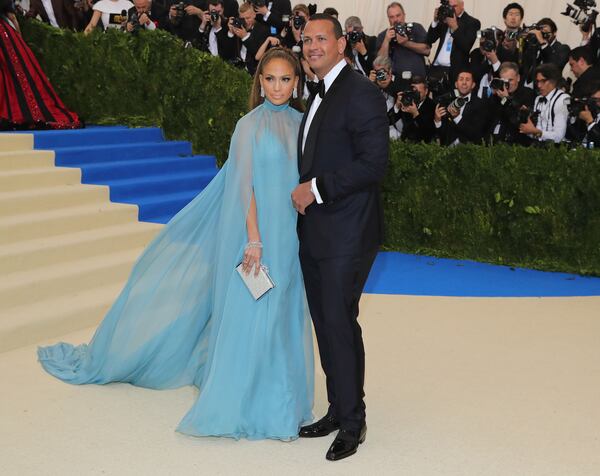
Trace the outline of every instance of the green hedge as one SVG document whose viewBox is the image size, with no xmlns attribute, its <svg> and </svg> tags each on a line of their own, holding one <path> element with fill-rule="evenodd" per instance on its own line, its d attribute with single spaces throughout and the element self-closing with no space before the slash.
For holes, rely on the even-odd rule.
<svg viewBox="0 0 600 476">
<path fill-rule="evenodd" d="M 596 151 L 579 150 L 465 146 L 444 148 L 434 145 L 413 145 L 397 142 L 392 144 L 389 170 L 384 186 L 384 202 L 386 221 L 386 249 L 542 269 L 600 275 L 600 156 Z M 66 103 L 91 123 L 141 125 L 159 125 L 169 138 L 191 140 L 196 152 L 216 154 L 221 161 L 225 159 L 231 133 L 238 118 L 246 111 L 250 80 L 246 74 L 194 49 L 184 49 L 181 42 L 163 32 L 143 32 L 137 37 L 113 31 L 88 36 L 54 29 L 35 21 L 22 22 L 24 35 L 53 83 Z"/>
<path fill-rule="evenodd" d="M 436 145 L 412 145 L 395 141 L 392 145 L 390 167 L 384 186 L 384 202 L 387 236 L 385 245 L 387 249 L 542 269 L 600 275 L 600 156 L 599 152 L 582 149 L 571 152 L 563 148 L 533 149 L 505 146 L 486 147 L 478 146 L 461 146 L 453 148 L 443 148 Z"/>
<path fill-rule="evenodd" d="M 96 32 L 88 36 L 70 31 L 56 29 L 34 20 L 21 21 L 23 34 L 63 101 L 88 123 L 162 127 L 168 139 L 183 139 L 191 141 L 195 152 L 216 155 L 221 163 L 226 158 L 230 136 L 239 117 L 247 111 L 247 101 L 251 80 L 247 73 L 223 63 L 220 59 L 192 48 L 184 49 L 181 41 L 164 31 L 140 32 L 136 36 L 118 31 Z"/>
</svg>

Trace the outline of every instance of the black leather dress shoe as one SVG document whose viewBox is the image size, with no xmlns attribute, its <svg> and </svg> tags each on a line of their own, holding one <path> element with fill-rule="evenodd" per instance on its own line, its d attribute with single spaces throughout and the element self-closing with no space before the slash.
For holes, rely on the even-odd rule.
<svg viewBox="0 0 600 476">
<path fill-rule="evenodd" d="M 300 437 L 309 438 L 321 437 L 326 436 L 340 427 L 339 422 L 332 416 L 327 415 L 321 419 L 313 424 L 301 427 L 299 434 Z"/>
<path fill-rule="evenodd" d="M 367 428 L 365 423 L 360 431 L 347 430 L 341 429 L 326 454 L 326 459 L 333 461 L 336 461 L 352 455 L 357 452 L 358 446 L 365 441 Z"/>
</svg>

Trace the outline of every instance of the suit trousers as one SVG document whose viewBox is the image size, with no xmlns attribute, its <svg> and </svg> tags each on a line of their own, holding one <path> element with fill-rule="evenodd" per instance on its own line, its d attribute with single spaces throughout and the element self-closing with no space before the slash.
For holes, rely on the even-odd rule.
<svg viewBox="0 0 600 476">
<path fill-rule="evenodd" d="M 355 256 L 347 256 L 319 259 L 312 258 L 307 252 L 301 251 L 300 258 L 305 284 L 308 302 L 317 338 L 321 363 L 325 374 L 329 406 L 328 414 L 336 418 L 340 423 L 341 429 L 360 430 L 365 420 L 364 388 L 365 356 L 361 327 L 358 322 L 359 301 L 370 270 L 377 253 L 377 249 Z"/>
</svg>

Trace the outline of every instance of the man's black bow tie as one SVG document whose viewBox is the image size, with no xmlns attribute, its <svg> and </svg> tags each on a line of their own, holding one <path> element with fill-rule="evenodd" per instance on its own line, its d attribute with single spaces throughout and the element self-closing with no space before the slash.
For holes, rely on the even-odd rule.
<svg viewBox="0 0 600 476">
<path fill-rule="evenodd" d="M 307 83 L 307 87 L 311 95 L 315 95 L 315 97 L 317 93 L 322 99 L 325 95 L 325 84 L 323 80 L 317 81 L 319 82 L 309 81 Z"/>
<path fill-rule="evenodd" d="M 548 101 L 549 100 L 545 97 L 541 97 L 538 102 L 540 103 L 538 104 L 546 104 Z"/>
</svg>

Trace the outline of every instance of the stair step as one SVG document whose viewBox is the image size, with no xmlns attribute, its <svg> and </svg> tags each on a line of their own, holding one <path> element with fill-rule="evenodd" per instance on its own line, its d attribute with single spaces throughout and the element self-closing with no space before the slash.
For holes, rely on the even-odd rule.
<svg viewBox="0 0 600 476">
<path fill-rule="evenodd" d="M 31 150 L 18 151 L 0 152 L 0 171 L 14 171 L 22 169 L 26 169 L 46 167 L 51 167 L 55 166 L 54 153 L 51 151 Z"/>
<path fill-rule="evenodd" d="M 153 194 L 175 192 L 183 190 L 195 190 L 200 191 L 210 182 L 217 172 L 216 170 L 209 170 L 192 173 L 188 172 L 181 174 L 170 174 L 140 177 L 118 180 L 109 181 L 111 200 L 118 202 L 125 199 L 141 197 Z"/>
<path fill-rule="evenodd" d="M 162 157 L 143 160 L 137 160 L 92 164 L 85 166 L 82 170 L 82 181 L 85 183 L 108 183 L 113 180 L 118 179 L 153 176 L 169 173 L 183 173 L 187 172 L 192 173 L 208 169 L 208 165 L 206 159 L 195 157 Z"/>
<path fill-rule="evenodd" d="M 3 281 L 0 285 L 0 302 L 3 310 L 45 300 L 61 294 L 72 294 L 96 287 L 106 285 L 126 279 L 129 274 L 134 263 L 144 249 L 140 247 L 133 249 L 86 258 L 76 261 L 56 264 L 49 266 L 9 274 L 4 276 Z"/>
<path fill-rule="evenodd" d="M 65 294 L 41 301 L 5 310 L 0 308 L 0 353 L 16 348 L 32 344 L 47 339 L 60 336 L 73 331 L 97 325 L 105 315 L 123 287 L 126 279 L 122 281 L 72 294 Z"/>
<path fill-rule="evenodd" d="M 31 189 L 37 190 L 41 187 L 57 186 L 62 185 L 77 184 L 81 184 L 81 173 L 80 169 L 70 168 L 47 167 L 49 168 L 39 168 L 27 169 L 5 172 L 7 171 L 0 172 L 0 189 L 4 192 Z"/>
<path fill-rule="evenodd" d="M 91 229 L 98 228 L 136 221 L 138 212 L 137 207 L 131 205 L 108 203 L 104 204 L 93 204 L 76 207 L 71 207 L 36 213 L 30 213 L 0 218 L 0 244 L 12 243 L 37 238 L 41 236 L 53 236 Z"/>
<path fill-rule="evenodd" d="M 33 149 L 34 139 L 34 135 L 30 133 L 26 134 L 2 133 L 0 136 L 0 151 L 14 151 L 29 150 Z"/>
<path fill-rule="evenodd" d="M 60 166 L 81 167 L 85 167 L 89 165 L 110 162 L 117 162 L 171 156 L 192 156 L 191 143 L 182 141 L 174 141 L 164 142 L 158 142 L 118 143 L 112 143 L 104 145 L 68 147 L 54 148 L 56 155 L 56 165 Z"/>
<path fill-rule="evenodd" d="M 34 145 L 36 149 L 53 149 L 61 147 L 78 146 L 88 146 L 120 143 L 143 142 L 162 142 L 164 139 L 161 129 L 153 127 L 147 128 L 100 127 L 92 127 L 83 129 L 54 131 L 36 131 L 34 135 Z"/>
<path fill-rule="evenodd" d="M 109 201 L 109 191 L 108 187 L 100 185 L 88 185 L 74 184 L 70 185 L 6 192 L 0 192 L 0 217 L 25 213 L 31 213 L 44 211 L 64 207 L 75 206 L 83 204 L 100 202 L 105 203 Z"/>
<path fill-rule="evenodd" d="M 184 192 L 170 194 L 158 195 L 138 199 L 134 202 L 130 202 L 137 204 L 139 208 L 139 220 L 147 220 L 149 217 L 169 215 L 174 216 L 198 195 L 199 192 L 195 191 L 182 191 Z"/>
<path fill-rule="evenodd" d="M 71 233 L 72 234 L 46 237 L 5 245 L 0 248 L 0 268 L 5 276 L 11 273 L 28 271 L 40 267 L 79 260 L 90 257 L 146 246 L 158 233 L 163 227 L 156 224 L 134 222 L 120 225 Z"/>
</svg>

